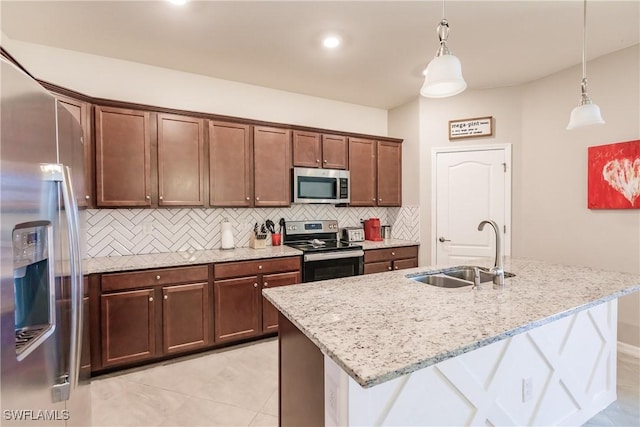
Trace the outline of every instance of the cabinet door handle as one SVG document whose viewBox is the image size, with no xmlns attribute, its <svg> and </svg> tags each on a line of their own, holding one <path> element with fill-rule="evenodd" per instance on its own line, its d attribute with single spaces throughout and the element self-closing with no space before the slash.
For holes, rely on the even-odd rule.
<svg viewBox="0 0 640 427">
<path fill-rule="evenodd" d="M 160 196 L 159 199 L 162 200 L 163 200 L 163 196 Z"/>
<path fill-rule="evenodd" d="M 160 275 L 156 275 L 155 279 L 156 277 L 156 280 L 160 280 L 161 276 Z"/>
<path fill-rule="evenodd" d="M 316 163 L 319 163 L 321 161 L 318 159 L 316 159 Z"/>
<path fill-rule="evenodd" d="M 258 286 L 258 284 L 256 283 L 254 283 L 254 288 L 257 288 Z"/>
<path fill-rule="evenodd" d="M 148 195 L 145 196 L 146 200 L 150 200 L 150 196 Z"/>
<path fill-rule="evenodd" d="M 250 199 L 249 195 L 248 197 L 247 195 L 246 200 L 249 201 Z"/>
<path fill-rule="evenodd" d="M 389 265 L 388 270 L 391 271 L 392 269 L 391 265 L 390 267 Z"/>
<path fill-rule="evenodd" d="M 382 198 L 379 198 L 378 201 L 381 202 L 382 202 Z"/>
<path fill-rule="evenodd" d="M 88 200 L 90 199 L 90 196 L 89 195 L 85 195 L 85 199 Z"/>
<path fill-rule="evenodd" d="M 264 287 L 268 287 L 268 282 L 264 282 Z"/>
<path fill-rule="evenodd" d="M 153 297 L 149 297 L 149 302 L 153 302 Z"/>
<path fill-rule="evenodd" d="M 259 201 L 261 199 L 258 197 L 256 197 L 256 201 Z"/>
<path fill-rule="evenodd" d="M 325 165 L 327 162 L 327 160 L 324 160 Z"/>
<path fill-rule="evenodd" d="M 371 199 L 375 202 L 376 200 L 376 198 Z"/>
<path fill-rule="evenodd" d="M 395 270 L 398 270 L 400 268 L 397 266 L 395 266 Z"/>
<path fill-rule="evenodd" d="M 168 295 L 164 295 L 164 300 L 168 300 Z"/>
</svg>

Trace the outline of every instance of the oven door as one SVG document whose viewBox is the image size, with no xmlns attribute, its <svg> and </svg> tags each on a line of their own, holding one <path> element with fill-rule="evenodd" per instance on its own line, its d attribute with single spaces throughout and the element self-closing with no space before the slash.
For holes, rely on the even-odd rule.
<svg viewBox="0 0 640 427">
<path fill-rule="evenodd" d="M 360 275 L 363 274 L 364 258 L 364 251 L 360 250 L 348 251 L 322 252 L 305 254 L 303 258 L 304 259 L 303 268 L 303 282 L 308 282 Z"/>
</svg>

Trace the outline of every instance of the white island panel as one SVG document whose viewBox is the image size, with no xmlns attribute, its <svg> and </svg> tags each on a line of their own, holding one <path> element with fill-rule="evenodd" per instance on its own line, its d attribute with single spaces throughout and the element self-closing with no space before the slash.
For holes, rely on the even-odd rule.
<svg viewBox="0 0 640 427">
<path fill-rule="evenodd" d="M 580 425 L 616 400 L 616 368 L 617 298 L 538 327 L 369 388 L 363 388 L 329 357 L 325 356 L 325 426 L 354 425 L 385 426 L 436 425 L 440 426 L 481 425 Z M 530 394 L 526 384 L 530 384 Z"/>
</svg>

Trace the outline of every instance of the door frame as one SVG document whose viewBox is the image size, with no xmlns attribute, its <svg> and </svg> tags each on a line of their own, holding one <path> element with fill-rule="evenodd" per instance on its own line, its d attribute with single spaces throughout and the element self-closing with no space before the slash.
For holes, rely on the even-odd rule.
<svg viewBox="0 0 640 427">
<path fill-rule="evenodd" d="M 503 234 L 503 243 L 504 255 L 511 255 L 512 226 L 512 198 L 511 194 L 512 188 L 512 144 L 490 144 L 488 145 L 452 146 L 440 147 L 432 147 L 431 154 L 431 237 L 431 257 L 430 264 L 435 266 L 436 262 L 437 248 L 436 235 L 437 219 L 436 215 L 437 211 L 437 155 L 442 153 L 461 152 L 472 152 L 500 150 L 504 151 L 506 167 L 505 188 L 505 221 L 506 233 Z"/>
</svg>

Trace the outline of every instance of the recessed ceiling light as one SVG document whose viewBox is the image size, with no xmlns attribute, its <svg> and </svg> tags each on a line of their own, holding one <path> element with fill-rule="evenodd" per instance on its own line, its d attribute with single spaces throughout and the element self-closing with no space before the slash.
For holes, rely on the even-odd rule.
<svg viewBox="0 0 640 427">
<path fill-rule="evenodd" d="M 329 49 L 333 49 L 338 47 L 340 45 L 341 41 L 339 37 L 335 36 L 327 36 L 323 41 L 323 46 Z"/>
<path fill-rule="evenodd" d="M 166 0 L 173 4 L 178 5 L 185 5 L 187 1 L 188 0 Z"/>
</svg>

